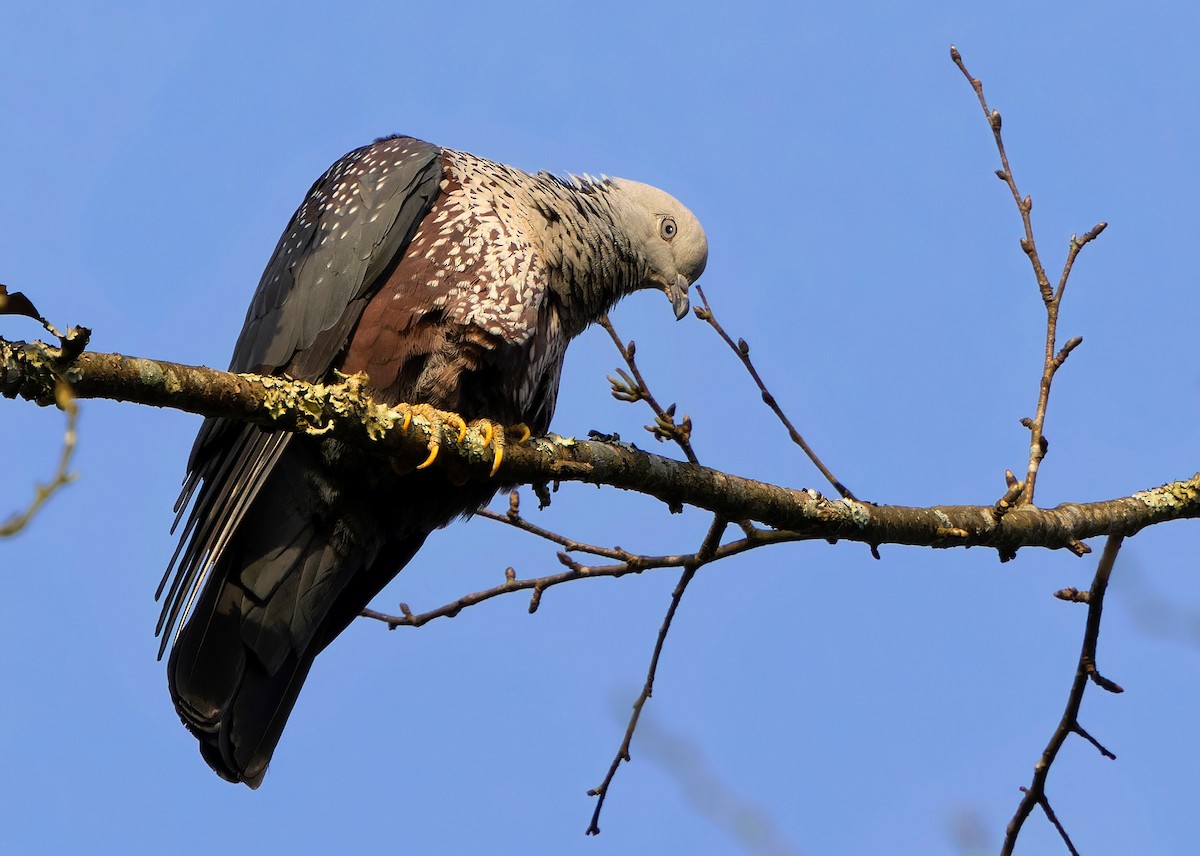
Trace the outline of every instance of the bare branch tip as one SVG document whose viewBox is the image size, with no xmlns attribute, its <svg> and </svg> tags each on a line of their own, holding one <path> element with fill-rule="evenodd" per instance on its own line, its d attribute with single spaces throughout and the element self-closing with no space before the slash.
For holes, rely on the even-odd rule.
<svg viewBox="0 0 1200 856">
<path fill-rule="evenodd" d="M 1069 587 L 1053 592 L 1053 596 L 1061 600 L 1075 603 L 1088 604 L 1090 601 L 1090 592 L 1077 590 L 1075 587 Z"/>
<path fill-rule="evenodd" d="M 1101 688 L 1111 693 L 1120 694 L 1125 691 L 1119 684 L 1103 676 L 1097 671 L 1093 669 L 1088 675 L 1094 683 Z"/>
<path fill-rule="evenodd" d="M 1052 364 L 1055 371 L 1062 366 L 1071 352 L 1083 342 L 1083 337 L 1077 336 L 1069 340 L 1058 353 L 1054 359 Z"/>
</svg>

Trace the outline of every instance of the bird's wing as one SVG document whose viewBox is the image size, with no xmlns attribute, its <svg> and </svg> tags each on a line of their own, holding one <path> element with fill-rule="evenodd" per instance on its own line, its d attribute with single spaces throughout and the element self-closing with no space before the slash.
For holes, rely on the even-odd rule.
<svg viewBox="0 0 1200 856">
<path fill-rule="evenodd" d="M 440 148 L 411 138 L 392 136 L 351 152 L 332 165 L 313 185 L 281 236 L 252 300 L 229 370 L 287 374 L 305 380 L 321 379 L 337 361 L 371 297 L 407 246 L 438 195 L 441 176 Z M 293 435 L 267 432 L 234 421 L 210 418 L 203 424 L 192 451 L 183 490 L 177 505 L 177 524 L 195 496 L 179 545 L 159 587 L 159 597 L 174 572 L 157 628 L 162 637 L 160 658 L 171 636 L 171 629 L 186 616 L 190 604 Z"/>
<path fill-rule="evenodd" d="M 313 185 L 281 236 L 252 300 L 230 364 L 230 371 L 272 372 L 284 366 L 293 377 L 312 380 L 324 375 L 331 365 L 383 273 L 397 260 L 437 196 L 441 170 L 439 148 L 411 138 L 391 137 L 353 151 L 339 160 Z"/>
</svg>

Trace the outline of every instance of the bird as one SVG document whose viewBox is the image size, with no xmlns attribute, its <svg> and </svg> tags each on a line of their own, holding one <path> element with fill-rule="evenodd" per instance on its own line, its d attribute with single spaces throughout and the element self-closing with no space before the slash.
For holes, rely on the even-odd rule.
<svg viewBox="0 0 1200 856">
<path fill-rule="evenodd" d="M 390 135 L 340 157 L 312 186 L 282 234 L 253 295 L 229 370 L 318 382 L 365 372 L 365 389 L 377 402 L 431 407 L 473 420 L 545 434 L 554 411 L 567 344 L 625 296 L 645 288 L 665 292 L 677 320 L 688 312 L 688 288 L 704 270 L 709 249 L 703 228 L 687 207 L 654 186 L 617 178 L 532 173 L 409 137 Z M 172 532 L 183 522 L 179 543 L 155 595 L 164 602 L 157 627 L 174 707 L 212 769 L 225 780 L 259 788 L 313 661 L 418 552 L 430 533 L 483 507 L 501 487 L 495 479 L 453 480 L 431 468 L 404 467 L 332 438 L 272 431 L 221 416 L 204 420 L 191 450 Z"/>
</svg>

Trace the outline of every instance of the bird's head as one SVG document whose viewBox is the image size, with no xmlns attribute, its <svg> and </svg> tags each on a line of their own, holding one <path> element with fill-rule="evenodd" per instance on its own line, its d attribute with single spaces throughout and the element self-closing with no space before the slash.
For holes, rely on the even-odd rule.
<svg viewBox="0 0 1200 856">
<path fill-rule="evenodd" d="M 662 290 L 670 300 L 677 319 L 682 318 L 688 311 L 688 287 L 701 276 L 707 262 L 708 246 L 704 230 L 695 216 L 677 200 L 659 189 L 639 182 L 622 179 L 610 179 L 611 184 L 616 191 L 613 201 L 621 221 L 620 225 L 638 253 L 646 268 L 643 280 L 637 287 Z"/>
</svg>

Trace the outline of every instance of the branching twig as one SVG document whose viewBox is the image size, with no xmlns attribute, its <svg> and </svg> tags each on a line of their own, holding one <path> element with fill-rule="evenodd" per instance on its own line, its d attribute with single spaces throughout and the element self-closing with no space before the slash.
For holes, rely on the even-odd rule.
<svg viewBox="0 0 1200 856">
<path fill-rule="evenodd" d="M 1045 793 L 1046 780 L 1059 751 L 1069 735 L 1075 733 L 1083 737 L 1107 758 L 1114 759 L 1114 755 L 1081 727 L 1078 721 L 1081 704 L 1089 680 L 1112 692 L 1123 692 L 1118 685 L 1100 675 L 1096 667 L 1096 652 L 1105 593 L 1123 539 L 1122 535 L 1109 535 L 1086 600 L 1088 612 L 1084 636 L 1076 673 L 1063 715 L 1035 768 L 1033 779 L 1029 788 L 1022 788 L 1024 795 L 1007 829 L 1001 856 L 1008 856 L 1012 853 L 1023 824 L 1035 806 L 1040 806 L 1059 831 L 1073 854 L 1075 851 L 1065 831 L 1050 809 Z M 1066 599 L 1084 602 L 1083 598 L 1069 595 Z"/>
<path fill-rule="evenodd" d="M 626 344 L 615 330 L 606 314 L 598 322 L 608 333 L 626 363 L 632 376 L 619 369 L 620 380 L 609 376 L 613 397 L 630 402 L 644 400 L 655 414 L 655 426 L 644 426 L 659 441 L 669 439 L 677 444 L 689 462 L 696 464 L 698 459 L 690 443 L 691 420 L 686 414 L 678 424 L 674 420 L 676 404 L 672 404 L 665 408 L 653 396 L 636 362 L 636 344 L 631 340 Z"/>
<path fill-rule="evenodd" d="M 413 613 L 403 605 L 399 616 L 366 609 L 361 616 L 385 623 L 391 630 L 400 627 L 418 627 L 436 618 L 454 617 L 465 608 L 499 596 L 522 591 L 533 591 L 534 599 L 530 606 L 530 613 L 537 611 L 542 592 L 566 582 L 585 579 L 616 578 L 645 571 L 687 567 L 699 561 L 697 553 L 684 554 L 650 555 L 632 554 L 618 548 L 609 549 L 580 543 L 535 526 L 520 518 L 515 519 L 490 511 L 479 516 L 510 525 L 571 549 L 598 555 L 619 555 L 627 558 L 615 565 L 585 565 L 574 561 L 564 552 L 558 554 L 559 560 L 569 569 L 562 573 L 518 580 L 514 573 L 506 575 L 505 582 L 494 587 L 466 595 L 442 606 L 424 613 Z M 815 539 L 802 533 L 776 530 L 759 530 L 752 536 L 720 545 L 705 564 L 719 561 L 763 546 Z"/>
<path fill-rule="evenodd" d="M 610 785 L 622 760 L 629 761 L 628 750 L 642 710 L 651 694 L 660 655 L 678 605 L 700 566 L 712 559 L 729 522 L 718 514 L 694 559 L 687 562 L 659 631 L 643 691 L 635 702 L 621 746 L 601 785 L 588 793 L 598 798 L 586 834 L 599 834 L 598 820 Z M 680 422 L 675 421 L 675 403 L 663 408 L 653 396 L 635 360 L 636 346 L 632 340 L 626 346 L 606 315 L 600 321 L 624 359 L 633 377 L 618 369 L 621 380 L 608 377 L 614 397 L 627 401 L 645 400 L 655 414 L 655 425 L 645 427 L 660 441 L 668 439 L 676 443 L 692 464 L 700 463 L 690 443 L 692 424 L 689 416 L 685 414 Z M 751 519 L 738 519 L 738 524 L 749 539 L 756 531 Z"/>
<path fill-rule="evenodd" d="M 633 554 L 619 547 L 606 548 L 577 541 L 534 525 L 520 516 L 518 503 L 514 500 L 507 515 L 484 510 L 480 515 L 536 535 L 565 548 L 559 555 L 560 561 L 569 567 L 565 573 L 518 581 L 512 568 L 506 570 L 504 584 L 465 596 L 436 609 L 420 614 L 413 613 L 407 604 L 400 604 L 402 615 L 395 616 L 368 609 L 362 611 L 361 616 L 386 623 L 391 630 L 402 626 L 418 627 L 436 618 L 455 617 L 465 608 L 511 592 L 533 590 L 529 612 L 538 610 L 544 590 L 568 581 L 583 578 L 617 577 L 653 568 L 680 567 L 684 569 L 658 633 L 643 689 L 636 700 L 620 747 L 601 785 L 589 792 L 597 801 L 587 833 L 599 834 L 598 820 L 609 788 L 621 763 L 630 761 L 629 749 L 643 708 L 651 696 L 662 651 L 674 617 L 684 594 L 699 568 L 704 565 L 767 544 L 806 539 L 801 533 L 777 531 L 754 531 L 745 538 L 721 546 L 720 541 L 728 522 L 716 516 L 697 553 L 687 555 L 651 556 Z M 564 551 L 576 551 L 619 559 L 619 564 L 606 566 L 587 566 L 570 559 Z"/>
<path fill-rule="evenodd" d="M 793 442 L 800 447 L 826 479 L 843 498 L 854 500 L 854 495 L 823 463 L 793 425 L 763 381 L 749 355 L 749 346 L 743 338 L 735 342 L 718 322 L 702 289 L 697 285 L 696 290 L 704 307 L 695 307 L 694 311 L 697 317 L 707 322 L 730 348 L 735 352 L 758 387 L 763 401 L 772 411 L 784 426 Z"/>
<path fill-rule="evenodd" d="M 1072 234 L 1065 263 L 1056 290 L 1052 288 L 1037 249 L 1031 220 L 1032 198 L 1028 195 L 1022 197 L 1017 187 L 1003 142 L 1001 130 L 1002 122 L 1000 113 L 988 106 L 981 81 L 970 74 L 957 48 L 951 45 L 951 58 L 973 88 L 993 134 L 1002 166 L 995 173 L 1010 190 L 1021 217 L 1025 234 L 1019 244 L 1030 261 L 1047 314 L 1044 361 L 1035 417 L 1021 421 L 1030 431 L 1030 448 L 1027 474 L 1022 491 L 1016 501 L 1020 504 L 1033 504 L 1037 472 L 1047 450 L 1044 428 L 1048 400 L 1054 376 L 1072 350 L 1082 342 L 1082 337 L 1074 337 L 1060 350 L 1056 350 L 1057 322 L 1062 299 L 1068 279 L 1079 251 L 1102 233 L 1108 224 L 1100 222 L 1081 237 Z"/>
<path fill-rule="evenodd" d="M 600 786 L 588 791 L 589 795 L 597 798 L 590 824 L 586 831 L 588 835 L 598 835 L 600 831 L 598 821 L 611 783 L 621 763 L 630 761 L 629 749 L 643 707 L 652 694 L 658 664 L 664 644 L 676 611 L 684 593 L 699 568 L 713 560 L 729 522 L 717 516 L 714 520 L 700 548 L 691 561 L 686 564 L 682 575 L 675 589 L 668 609 L 658 633 L 643 689 L 636 700 L 621 744 Z"/>
</svg>

